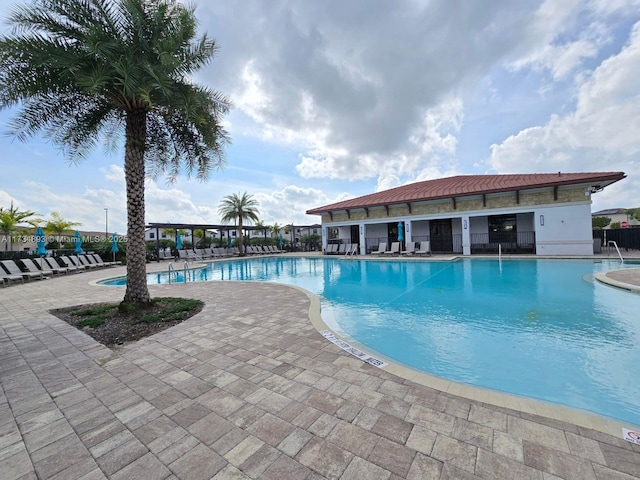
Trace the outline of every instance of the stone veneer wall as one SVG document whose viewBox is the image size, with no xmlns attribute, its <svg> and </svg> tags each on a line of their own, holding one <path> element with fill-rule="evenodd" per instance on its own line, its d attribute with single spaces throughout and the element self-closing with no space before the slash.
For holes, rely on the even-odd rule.
<svg viewBox="0 0 640 480">
<path fill-rule="evenodd" d="M 511 192 L 502 194 L 491 194 L 486 196 L 486 208 L 483 204 L 482 196 L 456 198 L 456 209 L 453 208 L 453 201 L 449 199 L 437 200 L 419 204 L 412 204 L 411 215 L 406 205 L 390 206 L 388 217 L 384 208 L 370 208 L 368 218 L 364 210 L 351 211 L 350 219 L 346 212 L 334 213 L 332 221 L 328 214 L 322 214 L 322 223 L 327 224 L 343 222 L 401 217 L 432 215 L 437 215 L 445 213 L 450 213 L 457 216 L 464 212 L 511 208 L 520 208 L 524 206 L 530 206 L 549 205 L 585 201 L 584 187 L 558 188 L 558 200 L 554 200 L 553 190 L 535 191 L 520 191 L 519 203 L 516 203 L 516 194 Z"/>
</svg>

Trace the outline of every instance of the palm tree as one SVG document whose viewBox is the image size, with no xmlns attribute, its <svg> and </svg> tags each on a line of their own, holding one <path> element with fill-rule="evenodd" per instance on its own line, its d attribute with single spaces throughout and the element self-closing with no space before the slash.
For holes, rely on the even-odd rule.
<svg viewBox="0 0 640 480">
<path fill-rule="evenodd" d="M 272 234 L 274 238 L 277 238 L 282 227 L 276 222 L 271 226 L 270 225 L 269 229 Z"/>
<path fill-rule="evenodd" d="M 221 201 L 218 212 L 221 217 L 221 221 L 228 223 L 232 221 L 237 225 L 239 233 L 238 245 L 240 252 L 243 252 L 243 239 L 242 234 L 243 222 L 246 220 L 255 222 L 259 221 L 257 206 L 259 201 L 253 199 L 252 195 L 248 195 L 246 192 L 240 196 L 237 194 L 233 194 L 226 197 Z"/>
<path fill-rule="evenodd" d="M 10 208 L 0 207 L 0 232 L 4 235 L 5 249 L 6 252 L 10 246 L 12 251 L 12 237 L 21 230 L 17 227 L 22 223 L 26 223 L 32 226 L 37 226 L 37 224 L 40 219 L 34 218 L 36 213 L 28 210 L 20 212 L 16 206 L 15 208 L 12 200 Z"/>
<path fill-rule="evenodd" d="M 182 169 L 201 180 L 206 179 L 211 168 L 224 164 L 224 147 L 230 140 L 221 125 L 222 116 L 230 109 L 230 102 L 220 93 L 193 83 L 192 74 L 212 59 L 216 49 L 215 42 L 205 36 L 196 39 L 197 23 L 193 8 L 172 0 L 33 0 L 30 4 L 14 9 L 8 20 L 13 28 L 7 36 L 0 38 L 0 108 L 18 106 L 20 110 L 9 124 L 11 134 L 23 141 L 41 131 L 51 140 L 62 147 L 71 160 L 81 160 L 102 140 L 113 149 L 123 137 L 127 204 L 127 286 L 123 302 L 151 303 L 146 281 L 146 263 L 144 185 L 147 165 L 152 176 L 166 174 L 170 180 L 175 179 Z"/>
<path fill-rule="evenodd" d="M 58 248 L 62 248 L 61 236 L 66 233 L 71 233 L 73 227 L 82 225 L 80 222 L 75 222 L 64 219 L 60 213 L 55 211 L 51 213 L 50 218 L 45 222 L 44 229 L 47 234 L 56 234 L 58 241 Z"/>
</svg>

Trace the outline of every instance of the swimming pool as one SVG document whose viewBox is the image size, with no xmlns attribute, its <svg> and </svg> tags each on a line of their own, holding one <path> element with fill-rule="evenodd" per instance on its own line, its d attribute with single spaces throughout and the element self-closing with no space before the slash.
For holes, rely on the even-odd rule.
<svg viewBox="0 0 640 480">
<path fill-rule="evenodd" d="M 322 298 L 323 319 L 338 332 L 369 350 L 421 371 L 454 381 L 547 401 L 588 411 L 640 426 L 640 383 L 636 381 L 640 358 L 640 296 L 591 281 L 594 272 L 622 267 L 618 261 L 563 260 L 504 260 L 464 259 L 453 262 L 368 261 L 327 258 L 282 258 L 274 257 L 212 263 L 206 268 L 192 271 L 190 281 L 231 280 L 275 281 L 305 288 Z M 149 283 L 167 283 L 166 273 L 149 274 Z M 125 283 L 120 279 L 110 284 Z"/>
</svg>

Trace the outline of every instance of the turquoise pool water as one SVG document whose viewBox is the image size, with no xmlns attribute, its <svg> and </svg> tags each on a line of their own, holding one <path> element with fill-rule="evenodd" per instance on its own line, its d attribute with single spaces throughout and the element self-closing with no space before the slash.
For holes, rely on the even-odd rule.
<svg viewBox="0 0 640 480">
<path fill-rule="evenodd" d="M 275 257 L 211 263 L 207 268 L 192 271 L 190 281 L 231 280 L 272 281 L 295 285 L 311 291 L 322 299 L 323 319 L 340 333 L 370 351 L 430 374 L 451 380 L 582 409 L 640 426 L 640 383 L 637 379 L 640 360 L 640 295 L 603 285 L 592 280 L 594 272 L 622 267 L 618 261 L 546 260 L 499 260 L 466 259 L 453 262 L 415 262 L 354 260 L 327 258 L 279 258 Z M 166 273 L 149 274 L 149 283 L 167 283 Z M 123 278 L 109 283 L 124 284 Z"/>
</svg>

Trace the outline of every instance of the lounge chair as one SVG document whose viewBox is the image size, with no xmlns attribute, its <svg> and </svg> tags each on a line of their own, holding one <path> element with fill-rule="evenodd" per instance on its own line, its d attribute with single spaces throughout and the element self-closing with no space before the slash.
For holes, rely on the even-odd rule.
<svg viewBox="0 0 640 480">
<path fill-rule="evenodd" d="M 57 266 L 53 266 L 47 262 L 45 258 L 34 258 L 33 261 L 40 269 L 44 271 L 47 270 L 51 270 L 54 275 L 59 275 L 62 273 L 67 274 L 69 273 L 69 269 L 65 267 Z"/>
<path fill-rule="evenodd" d="M 123 263 L 119 261 L 104 261 L 100 255 L 96 253 L 91 255 L 95 261 L 97 265 L 105 267 L 110 267 L 120 265 Z"/>
<path fill-rule="evenodd" d="M 342 255 L 343 255 L 346 253 L 346 249 L 347 245 L 343 243 L 340 244 L 338 249 L 337 254 Z"/>
<path fill-rule="evenodd" d="M 430 241 L 422 241 L 424 242 L 420 242 L 420 247 L 419 249 L 415 251 L 415 255 L 427 255 L 431 256 Z"/>
<path fill-rule="evenodd" d="M 338 252 L 338 248 L 339 248 L 338 244 L 328 244 L 326 249 L 325 252 L 325 253 L 330 255 L 333 254 L 337 254 Z"/>
<path fill-rule="evenodd" d="M 400 253 L 400 242 L 392 242 L 391 247 L 389 251 L 382 252 L 383 255 L 399 255 Z"/>
<path fill-rule="evenodd" d="M 416 242 L 407 242 L 406 248 L 405 250 L 400 252 L 402 256 L 403 255 L 414 255 L 416 250 L 415 243 Z"/>
<path fill-rule="evenodd" d="M 76 258 L 80 265 L 82 265 L 86 267 L 86 268 L 93 269 L 101 267 L 95 263 L 91 262 L 83 255 L 77 255 L 75 256 L 69 256 L 72 260 L 72 262 Z"/>
<path fill-rule="evenodd" d="M 82 265 L 77 257 L 76 258 L 72 258 L 69 256 L 60 255 L 62 256 L 57 257 L 63 262 L 64 262 L 67 267 L 72 268 L 70 267 L 75 267 L 76 270 L 80 271 L 84 271 L 88 268 L 86 266 Z"/>
<path fill-rule="evenodd" d="M 28 279 L 30 281 L 34 278 L 40 279 L 44 278 L 43 272 L 22 272 L 18 265 L 12 260 L 2 260 L 0 262 L 4 267 L 8 274 L 13 275 L 21 275 L 24 279 Z"/>
<path fill-rule="evenodd" d="M 91 268 L 92 264 L 95 268 L 103 268 L 109 266 L 104 262 L 99 262 L 94 258 L 93 254 L 83 254 L 85 255 L 80 255 L 78 256 L 81 260 L 83 264 L 87 265 Z"/>
<path fill-rule="evenodd" d="M 349 244 L 349 247 L 345 253 L 345 255 L 349 255 L 353 256 L 358 254 L 358 244 L 356 243 L 352 243 L 354 244 Z"/>
<path fill-rule="evenodd" d="M 79 273 L 84 270 L 71 265 L 60 265 L 54 257 L 45 257 L 40 259 L 47 263 L 51 269 L 55 271 L 57 269 L 61 271 L 66 270 L 66 273 L 75 272 Z"/>
<path fill-rule="evenodd" d="M 48 268 L 40 268 L 30 259 L 21 259 L 20 261 L 29 272 L 40 273 L 45 276 L 54 276 L 54 271 Z"/>
<path fill-rule="evenodd" d="M 387 243 L 385 242 L 380 242 L 378 246 L 378 250 L 376 251 L 372 251 L 371 254 L 374 255 L 381 255 L 386 253 L 387 251 L 386 252 Z"/>
<path fill-rule="evenodd" d="M 2 280 L 3 287 L 8 285 L 12 282 L 19 281 L 24 284 L 24 277 L 21 273 L 20 275 L 16 274 L 12 274 L 6 273 L 2 267 L 0 267 L 0 280 Z"/>
<path fill-rule="evenodd" d="M 180 261 L 181 260 L 195 260 L 196 258 L 196 253 L 191 250 L 179 250 L 178 252 Z"/>
</svg>

